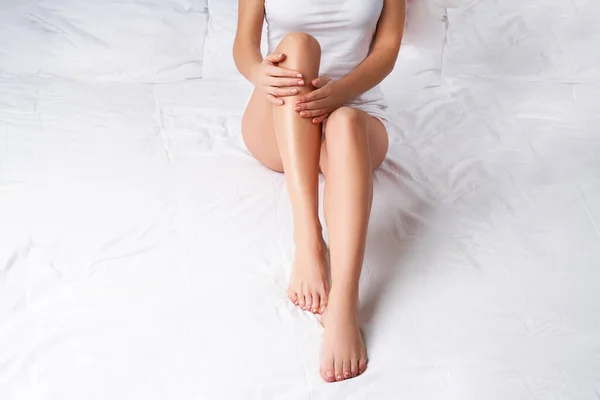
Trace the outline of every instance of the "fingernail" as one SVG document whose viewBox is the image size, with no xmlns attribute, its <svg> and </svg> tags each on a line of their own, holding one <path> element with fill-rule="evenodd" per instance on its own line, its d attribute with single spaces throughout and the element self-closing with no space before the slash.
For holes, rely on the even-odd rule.
<svg viewBox="0 0 600 400">
<path fill-rule="evenodd" d="M 284 101 L 283 103 L 283 100 L 279 100 L 277 103 L 280 105 L 283 105 Z"/>
<path fill-rule="evenodd" d="M 298 92 L 298 90 L 296 89 L 292 89 L 291 92 L 293 94 L 297 94 Z"/>
<path fill-rule="evenodd" d="M 335 375 L 330 371 L 326 371 L 325 375 L 327 376 L 325 377 L 331 378 Z"/>
<path fill-rule="evenodd" d="M 302 80 L 298 81 L 298 85 L 302 86 L 303 84 L 304 86 L 304 82 L 305 81 Z"/>
<path fill-rule="evenodd" d="M 297 73 L 297 77 L 299 78 L 302 78 L 303 76 L 303 75 L 299 73 L 298 75 Z"/>
<path fill-rule="evenodd" d="M 300 114 L 303 118 L 304 116 L 305 118 L 306 114 L 305 112 L 301 112 Z"/>
<path fill-rule="evenodd" d="M 296 106 L 297 105 L 301 104 L 301 100 L 299 100 L 296 102 Z"/>
<path fill-rule="evenodd" d="M 283 53 L 280 53 L 278 56 L 280 59 L 283 55 Z"/>
</svg>

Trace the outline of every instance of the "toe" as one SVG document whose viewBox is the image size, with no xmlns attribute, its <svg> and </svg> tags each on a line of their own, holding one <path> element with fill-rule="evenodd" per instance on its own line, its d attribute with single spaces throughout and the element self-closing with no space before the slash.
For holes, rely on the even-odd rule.
<svg viewBox="0 0 600 400">
<path fill-rule="evenodd" d="M 333 369 L 331 366 L 327 369 L 325 370 L 321 369 L 321 378 L 327 382 L 335 382 L 335 379 L 336 381 L 334 374 Z"/>
<path fill-rule="evenodd" d="M 344 379 L 348 379 L 352 377 L 351 374 L 351 364 L 349 360 L 345 360 L 343 363 L 343 375 Z"/>
<path fill-rule="evenodd" d="M 310 311 L 314 314 L 316 314 L 319 312 L 320 306 L 320 297 L 318 294 L 314 293 L 312 295 L 312 307 Z"/>
<path fill-rule="evenodd" d="M 304 309 L 305 307 L 305 298 L 302 294 L 298 294 L 297 296 L 298 300 L 297 304 L 300 308 Z"/>
<path fill-rule="evenodd" d="M 319 313 L 322 314 L 325 312 L 327 305 L 327 295 L 323 293 L 321 293 L 320 296 L 320 304 Z"/>
<path fill-rule="evenodd" d="M 298 297 L 296 292 L 292 291 L 288 291 L 288 297 L 292 303 L 297 305 L 298 303 Z"/>
<path fill-rule="evenodd" d="M 367 365 L 366 358 L 361 357 L 358 363 L 358 370 L 359 374 L 361 374 L 365 372 Z"/>
<path fill-rule="evenodd" d="M 337 360 L 334 361 L 335 375 L 335 377 L 337 381 L 341 381 L 344 380 L 343 371 L 343 364 L 342 359 L 339 359 L 339 361 Z"/>
<path fill-rule="evenodd" d="M 321 351 L 320 371 L 322 379 L 328 382 L 335 382 L 336 380 L 335 375 L 334 364 L 333 360 L 330 356 L 324 357 L 324 355 L 329 353 Z"/>
<path fill-rule="evenodd" d="M 309 310 L 310 312 L 312 305 L 312 297 L 309 293 L 304 295 L 305 301 L 305 307 L 302 309 Z"/>
<path fill-rule="evenodd" d="M 354 377 L 358 376 L 359 372 L 359 362 L 357 358 L 356 358 L 352 360 L 350 365 L 351 367 L 351 376 Z"/>
</svg>

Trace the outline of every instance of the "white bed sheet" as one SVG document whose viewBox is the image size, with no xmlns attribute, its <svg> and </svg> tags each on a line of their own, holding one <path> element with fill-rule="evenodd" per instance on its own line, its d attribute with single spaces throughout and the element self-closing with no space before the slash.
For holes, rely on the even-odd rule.
<svg viewBox="0 0 600 400">
<path fill-rule="evenodd" d="M 364 376 L 343 383 L 325 384 L 318 375 L 318 352 L 322 330 L 316 318 L 293 307 L 285 295 L 292 259 L 291 214 L 283 176 L 264 169 L 246 151 L 240 135 L 240 118 L 251 87 L 244 83 L 194 80 L 165 84 L 51 78 L 30 73 L 0 72 L 0 399 L 324 399 L 446 399 L 593 400 L 600 395 L 600 87 L 591 77 L 598 76 L 600 66 L 588 63 L 580 83 L 557 79 L 577 70 L 546 69 L 535 80 L 511 66 L 486 75 L 485 54 L 463 59 L 460 41 L 446 41 L 444 15 L 422 13 L 422 25 L 412 24 L 419 8 L 414 3 L 400 65 L 384 86 L 396 130 L 387 162 L 375 174 L 375 197 L 361 288 L 361 315 L 371 363 Z M 478 10 L 465 1 L 448 12 L 448 31 L 456 36 L 460 31 L 478 40 L 496 35 L 474 35 L 471 21 L 451 17 Z M 479 2 L 490 14 L 517 21 L 520 14 L 489 1 Z M 597 3 L 573 0 L 572 6 L 592 5 L 598 11 Z M 569 48 L 577 58 L 586 56 L 576 48 Z M 530 6 L 546 7 L 532 0 Z"/>
</svg>

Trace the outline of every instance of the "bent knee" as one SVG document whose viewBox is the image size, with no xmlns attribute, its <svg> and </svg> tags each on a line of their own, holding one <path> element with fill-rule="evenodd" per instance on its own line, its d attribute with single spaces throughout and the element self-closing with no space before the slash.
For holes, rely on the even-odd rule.
<svg viewBox="0 0 600 400">
<path fill-rule="evenodd" d="M 301 49 L 320 54 L 321 50 L 320 44 L 317 39 L 313 36 L 307 33 L 301 32 L 293 32 L 285 35 L 281 41 L 280 45 L 292 46 L 292 47 Z"/>
<path fill-rule="evenodd" d="M 349 107 L 341 107 L 331 113 L 327 121 L 325 131 L 325 136 L 328 143 L 335 143 L 334 148 L 344 148 L 348 146 L 363 146 L 368 143 L 368 125 L 362 112 L 356 109 Z"/>
<path fill-rule="evenodd" d="M 355 128 L 362 127 L 365 123 L 362 113 L 360 110 L 350 107 L 340 107 L 332 112 L 329 116 L 327 122 L 327 126 L 332 126 L 336 127 L 340 125 L 346 127 L 351 127 Z"/>
</svg>

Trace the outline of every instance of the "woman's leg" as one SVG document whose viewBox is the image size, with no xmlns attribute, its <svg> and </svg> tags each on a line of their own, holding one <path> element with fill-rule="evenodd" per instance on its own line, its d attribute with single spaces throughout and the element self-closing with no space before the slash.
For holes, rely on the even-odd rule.
<svg viewBox="0 0 600 400">
<path fill-rule="evenodd" d="M 265 100 L 254 94 L 244 117 L 244 138 L 249 149 L 255 156 L 271 169 L 285 171 L 287 185 L 292 207 L 294 223 L 295 257 L 288 293 L 291 300 L 302 308 L 317 313 L 325 310 L 329 288 L 328 277 L 325 260 L 325 247 L 322 237 L 322 229 L 318 216 L 318 181 L 322 125 L 313 125 L 311 120 L 301 118 L 294 108 L 298 96 L 284 97 L 284 106 L 272 106 Z M 313 89 L 310 85 L 311 81 L 318 76 L 321 52 L 319 44 L 315 38 L 305 33 L 292 33 L 285 36 L 277 47 L 276 52 L 286 54 L 286 60 L 279 65 L 300 71 L 303 75 L 304 85 L 300 87 L 298 95 L 306 93 Z M 275 140 L 266 138 L 256 131 L 272 130 Z M 272 121 L 262 124 L 268 112 L 272 114 Z"/>
<path fill-rule="evenodd" d="M 365 370 L 367 361 L 365 349 L 359 328 L 358 317 L 358 294 L 359 280 L 365 251 L 366 237 L 373 195 L 372 171 L 383 162 L 388 148 L 388 138 L 386 128 L 379 120 L 360 110 L 348 107 L 342 107 L 332 113 L 327 121 L 325 139 L 322 151 L 321 166 L 326 176 L 324 206 L 326 223 L 328 228 L 331 263 L 332 285 L 327 309 L 322 318 L 325 331 L 321 352 L 321 375 L 327 381 L 341 380 L 357 376 Z"/>
<path fill-rule="evenodd" d="M 284 106 L 273 107 L 273 117 L 275 132 L 292 207 L 294 224 L 295 258 L 289 289 L 290 299 L 301 307 L 314 313 L 322 312 L 327 304 L 328 282 L 324 253 L 326 249 L 322 237 L 322 228 L 318 215 L 318 181 L 322 126 L 313 124 L 310 119 L 301 118 L 294 108 L 298 96 L 286 97 Z M 300 90 L 299 95 L 311 91 L 310 82 L 318 76 L 321 52 L 320 45 L 314 37 L 303 33 L 293 33 L 285 36 L 277 47 L 276 52 L 285 53 L 287 57 L 281 66 L 302 72 L 306 84 Z"/>
</svg>

